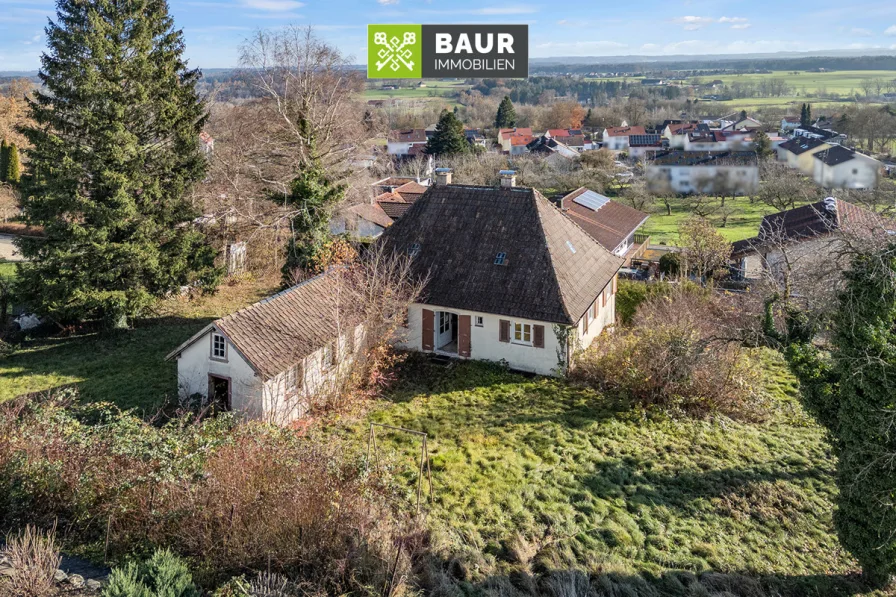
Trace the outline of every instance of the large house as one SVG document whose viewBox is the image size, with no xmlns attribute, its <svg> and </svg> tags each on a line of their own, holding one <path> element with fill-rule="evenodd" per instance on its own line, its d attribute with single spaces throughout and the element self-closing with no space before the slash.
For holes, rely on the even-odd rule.
<svg viewBox="0 0 896 597">
<path fill-rule="evenodd" d="M 645 247 L 646 240 L 637 236 L 637 231 L 648 219 L 649 215 L 631 207 L 614 201 L 585 187 L 581 187 L 560 198 L 557 202 L 561 210 L 603 247 L 615 255 L 622 257 L 629 263 L 631 259 L 638 257 Z"/>
<path fill-rule="evenodd" d="M 579 226 L 534 189 L 514 187 L 514 173 L 504 171 L 500 187 L 440 184 L 431 187 L 381 238 L 386 250 L 412 257 L 412 269 L 428 279 L 423 297 L 409 308 L 404 348 L 458 357 L 503 362 L 511 368 L 548 375 L 562 374 L 570 367 L 578 350 L 589 345 L 615 318 L 616 275 L 624 260 L 606 250 Z"/>
<path fill-rule="evenodd" d="M 532 129 L 528 127 L 519 127 L 517 128 L 507 128 L 499 129 L 497 138 L 497 142 L 501 147 L 503 152 L 512 153 L 512 146 L 520 147 L 521 142 L 523 147 L 534 138 Z M 529 137 L 528 141 L 522 142 L 527 137 Z M 523 151 L 518 150 L 518 153 L 525 153 Z M 516 137 L 516 142 L 512 141 Z"/>
<path fill-rule="evenodd" d="M 778 146 L 777 151 L 778 160 L 784 162 L 792 168 L 798 169 L 806 175 L 811 176 L 814 174 L 814 154 L 832 147 L 833 145 L 819 138 L 813 137 L 802 137 L 796 136 Z"/>
<path fill-rule="evenodd" d="M 411 156 L 417 154 L 422 154 L 422 150 L 425 146 L 427 141 L 427 136 L 426 129 L 411 129 L 407 130 L 396 130 L 390 131 L 387 141 L 387 154 L 395 156 Z"/>
<path fill-rule="evenodd" d="M 259 419 L 278 424 L 286 424 L 305 415 L 310 406 L 310 400 L 327 389 L 327 384 L 337 383 L 364 342 L 363 327 L 352 321 L 340 321 L 345 315 L 338 312 L 332 300 L 338 281 L 337 275 L 331 273 L 317 276 L 209 324 L 169 354 L 165 360 L 177 359 L 179 393 L 184 397 L 200 395 L 221 409 L 234 411 L 248 418 Z"/>
<path fill-rule="evenodd" d="M 869 189 L 876 188 L 883 165 L 878 160 L 841 145 L 834 145 L 813 154 L 814 161 L 812 176 L 816 183 L 824 188 L 835 189 L 845 188 L 852 189 Z"/>
<path fill-rule="evenodd" d="M 656 155 L 647 165 L 646 174 L 648 186 L 652 192 L 659 194 L 671 193 L 682 194 L 698 193 L 747 195 L 756 191 L 759 185 L 759 172 L 757 155 L 752 151 L 697 152 L 679 151 L 670 151 Z"/>
</svg>

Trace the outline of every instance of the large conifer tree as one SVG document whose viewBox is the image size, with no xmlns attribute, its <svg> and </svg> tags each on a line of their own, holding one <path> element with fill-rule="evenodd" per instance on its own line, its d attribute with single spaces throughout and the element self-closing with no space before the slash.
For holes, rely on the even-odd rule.
<svg viewBox="0 0 896 597">
<path fill-rule="evenodd" d="M 23 130 L 30 142 L 28 171 L 23 179 L 23 210 L 28 222 L 45 227 L 46 239 L 23 239 L 19 245 L 27 260 L 20 270 L 22 295 L 40 312 L 58 321 L 101 318 L 118 328 L 147 308 L 156 298 L 192 282 L 211 290 L 221 273 L 213 266 L 214 253 L 203 235 L 189 224 L 196 214 L 185 197 L 192 184 L 203 178 L 207 165 L 196 139 L 208 115 L 195 87 L 201 73 L 188 69 L 182 57 L 184 44 L 181 31 L 175 30 L 165 0 L 57 0 L 57 20 L 46 27 L 49 44 L 39 75 L 45 87 L 28 104 L 34 125 Z"/>
<path fill-rule="evenodd" d="M 453 113 L 447 110 L 442 110 L 435 132 L 427 141 L 424 151 L 430 155 L 454 155 L 469 152 L 470 146 L 466 139 L 463 124 Z"/>
<path fill-rule="evenodd" d="M 497 110 L 495 124 L 496 128 L 510 128 L 515 126 L 516 122 L 516 116 L 514 107 L 509 96 L 505 95 L 500 104 Z"/>
</svg>

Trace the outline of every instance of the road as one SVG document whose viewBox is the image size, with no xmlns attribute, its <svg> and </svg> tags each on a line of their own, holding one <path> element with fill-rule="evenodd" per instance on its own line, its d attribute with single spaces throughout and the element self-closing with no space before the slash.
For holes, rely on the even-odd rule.
<svg viewBox="0 0 896 597">
<path fill-rule="evenodd" d="M 0 234 L 0 260 L 9 261 L 21 261 L 22 257 L 18 252 L 13 243 L 14 236 L 12 235 Z"/>
</svg>

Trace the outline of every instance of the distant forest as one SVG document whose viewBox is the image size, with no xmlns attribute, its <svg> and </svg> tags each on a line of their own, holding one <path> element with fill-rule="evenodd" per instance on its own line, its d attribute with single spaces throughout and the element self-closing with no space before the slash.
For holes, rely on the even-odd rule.
<svg viewBox="0 0 896 597">
<path fill-rule="evenodd" d="M 595 72 L 615 72 L 653 74 L 674 72 L 682 76 L 706 75 L 748 71 L 779 71 L 800 70 L 805 71 L 821 69 L 832 70 L 896 70 L 896 56 L 822 57 L 743 59 L 714 59 L 704 60 L 698 56 L 691 59 L 671 62 L 643 63 L 552 65 L 534 65 L 530 69 L 530 73 L 558 74 L 562 73 L 583 74 Z"/>
</svg>

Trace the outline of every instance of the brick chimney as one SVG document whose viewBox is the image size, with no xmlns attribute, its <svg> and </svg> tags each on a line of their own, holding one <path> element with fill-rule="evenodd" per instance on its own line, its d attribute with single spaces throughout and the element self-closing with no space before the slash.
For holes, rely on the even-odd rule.
<svg viewBox="0 0 896 597">
<path fill-rule="evenodd" d="M 510 188 L 515 187 L 516 183 L 516 172 L 512 170 L 499 170 L 500 182 L 500 186 L 503 188 Z"/>
<path fill-rule="evenodd" d="M 452 168 L 436 168 L 434 172 L 435 172 L 435 184 L 440 186 L 449 185 L 452 183 Z"/>
</svg>

